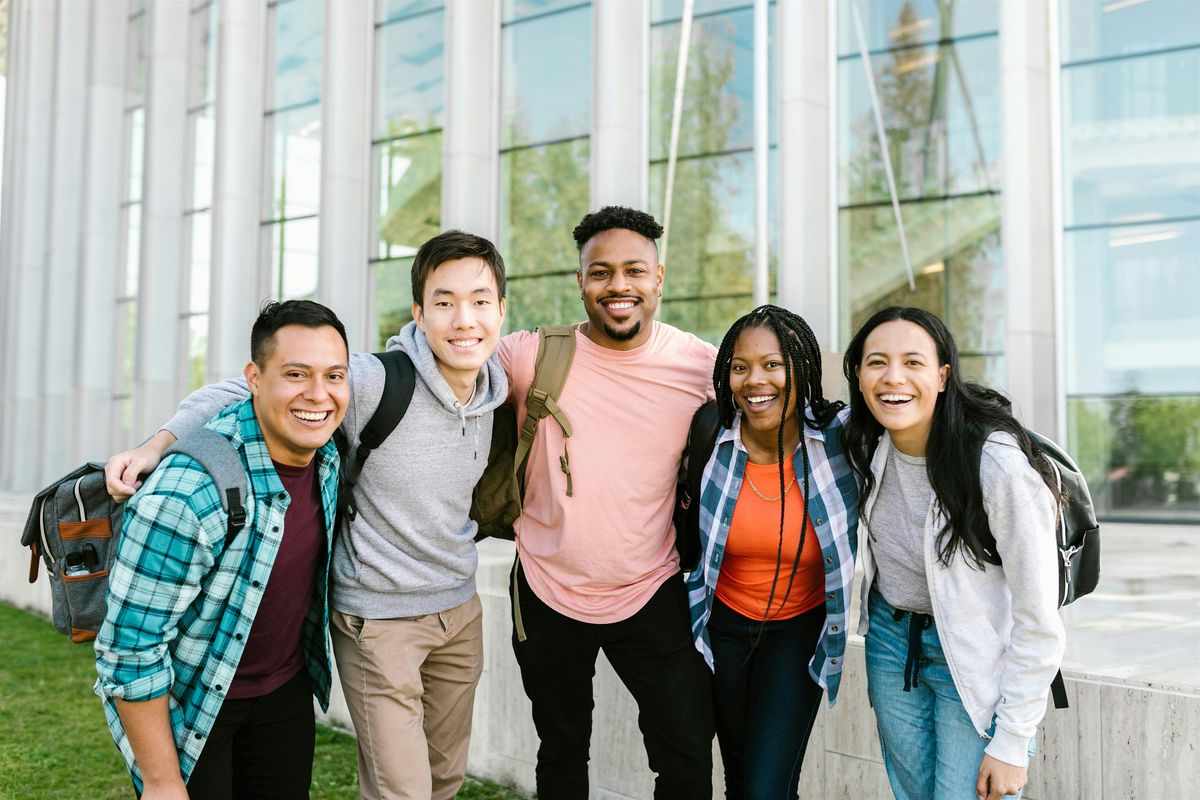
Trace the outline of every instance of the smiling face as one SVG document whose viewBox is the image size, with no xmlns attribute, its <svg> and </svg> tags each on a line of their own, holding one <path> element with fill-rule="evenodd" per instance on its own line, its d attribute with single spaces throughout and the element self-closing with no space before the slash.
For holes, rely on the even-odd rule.
<svg viewBox="0 0 1200 800">
<path fill-rule="evenodd" d="M 425 281 L 423 303 L 413 303 L 412 311 L 415 322 L 425 334 L 441 372 L 451 387 L 473 386 L 479 370 L 495 350 L 503 324 L 506 303 L 499 297 L 496 278 L 488 264 L 480 258 L 469 257 L 444 262 L 433 270 Z"/>
<path fill-rule="evenodd" d="M 868 408 L 877 421 L 888 431 L 896 447 L 906 455 L 924 456 L 939 393 L 945 390 L 950 365 L 940 365 L 934 340 L 920 325 L 904 320 L 893 320 L 879 325 L 870 332 L 865 341 L 862 360 L 857 369 L 858 384 Z"/>
<path fill-rule="evenodd" d="M 577 276 L 588 321 L 586 333 L 591 340 L 604 347 L 617 350 L 630 350 L 648 341 L 663 282 L 663 266 L 657 262 L 657 251 L 653 242 L 640 234 L 629 230 L 616 228 L 603 231 L 591 237 L 584 245 L 580 253 L 580 270 Z"/>
<path fill-rule="evenodd" d="M 729 385 L 734 401 L 743 414 L 743 441 L 748 437 L 769 445 L 771 454 L 776 450 L 776 439 L 781 417 L 786 420 L 784 435 L 785 443 L 798 441 L 799 419 L 796 413 L 798 389 L 794 373 L 786 410 L 784 404 L 786 365 L 778 337 L 771 329 L 764 327 L 751 327 L 742 331 L 735 342 L 730 363 Z"/>
<path fill-rule="evenodd" d="M 278 328 L 268 344 L 261 364 L 251 361 L 243 371 L 252 395 L 255 413 L 272 459 L 285 465 L 304 466 L 310 462 L 315 452 L 328 441 L 341 422 L 349 402 L 348 355 L 345 343 L 338 331 L 327 325 L 316 327 L 294 324 Z"/>
</svg>

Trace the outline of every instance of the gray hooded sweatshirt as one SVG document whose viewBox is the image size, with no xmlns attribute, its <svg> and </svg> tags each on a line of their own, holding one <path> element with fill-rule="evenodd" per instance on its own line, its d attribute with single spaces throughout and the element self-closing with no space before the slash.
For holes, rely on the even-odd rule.
<svg viewBox="0 0 1200 800">
<path fill-rule="evenodd" d="M 411 404 L 397 428 L 367 460 L 354 491 L 359 515 L 341 530 L 334 547 L 331 574 L 333 607 L 342 612 L 374 620 L 408 617 L 444 611 L 466 602 L 475 592 L 477 554 L 474 539 L 478 526 L 469 517 L 472 491 L 487 465 L 492 431 L 493 410 L 505 401 L 509 384 L 495 354 L 481 368 L 471 400 L 463 407 L 443 378 L 424 333 L 412 322 L 387 342 L 387 350 L 405 350 L 416 367 L 417 380 Z M 341 428 L 355 448 L 361 432 L 377 408 L 383 393 L 385 374 L 382 363 L 372 354 L 353 353 L 350 362 L 351 401 Z M 244 379 L 209 385 L 188 396 L 164 428 L 178 437 L 202 425 L 218 410 L 249 395 Z"/>
</svg>

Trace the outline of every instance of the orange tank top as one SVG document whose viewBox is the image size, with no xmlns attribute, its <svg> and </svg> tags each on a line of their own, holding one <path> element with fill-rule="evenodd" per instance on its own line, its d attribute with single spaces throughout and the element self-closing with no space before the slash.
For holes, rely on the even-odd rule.
<svg viewBox="0 0 1200 800">
<path fill-rule="evenodd" d="M 797 616 L 823 602 L 825 579 L 819 540 L 808 517 L 803 521 L 808 528 L 804 538 L 804 549 L 789 593 L 787 587 L 800 539 L 801 528 L 802 486 L 793 480 L 795 471 L 789 458 L 784 464 L 785 508 L 782 551 L 780 551 L 780 503 L 762 498 L 778 498 L 780 493 L 778 464 L 761 465 L 748 462 L 731 522 L 715 594 L 723 603 L 743 616 L 754 619 L 785 619 Z M 775 589 L 770 609 L 766 607 L 775 582 Z M 777 555 L 779 559 L 779 571 L 776 579 Z"/>
</svg>

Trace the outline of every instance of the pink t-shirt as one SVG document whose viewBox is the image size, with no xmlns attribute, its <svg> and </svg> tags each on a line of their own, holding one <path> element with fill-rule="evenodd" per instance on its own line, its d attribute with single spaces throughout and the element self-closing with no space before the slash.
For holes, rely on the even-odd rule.
<svg viewBox="0 0 1200 800">
<path fill-rule="evenodd" d="M 679 569 L 671 517 L 679 462 L 694 411 L 713 395 L 711 379 L 716 351 L 712 345 L 666 324 L 656 322 L 649 341 L 634 350 L 618 351 L 601 347 L 576 330 L 576 353 L 559 404 L 571 423 L 572 435 L 567 443 L 574 495 L 566 497 L 566 478 L 558 462 L 565 449 L 561 429 L 551 417 L 542 420 L 528 459 L 523 514 L 515 525 L 521 564 L 531 589 L 545 604 L 568 617 L 595 624 L 625 620 L 643 607 L 659 586 Z M 518 332 L 502 338 L 498 353 L 510 380 L 510 399 L 518 410 L 518 424 L 523 420 L 525 398 L 532 382 L 538 342 L 537 332 Z"/>
</svg>

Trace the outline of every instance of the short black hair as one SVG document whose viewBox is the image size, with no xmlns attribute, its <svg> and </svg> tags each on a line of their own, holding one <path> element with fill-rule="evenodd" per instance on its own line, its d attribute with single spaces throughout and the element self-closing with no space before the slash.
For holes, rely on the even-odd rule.
<svg viewBox="0 0 1200 800">
<path fill-rule="evenodd" d="M 419 247 L 411 269 L 412 298 L 415 304 L 423 309 L 424 288 L 429 275 L 445 262 L 466 258 L 477 258 L 485 262 L 491 270 L 497 285 L 498 298 L 503 299 L 506 294 L 506 277 L 504 260 L 495 245 L 486 238 L 459 230 L 452 229 L 433 237 Z"/>
<path fill-rule="evenodd" d="M 349 351 L 349 347 L 344 325 L 332 310 L 325 306 L 310 300 L 289 300 L 285 301 L 270 301 L 264 304 L 252 328 L 251 339 L 251 359 L 261 367 L 270 356 L 274 335 L 280 329 L 289 325 L 300 325 L 311 328 L 330 326 L 336 330 Z"/>
<path fill-rule="evenodd" d="M 605 206 L 598 211 L 585 215 L 573 232 L 575 242 L 580 253 L 588 240 L 597 234 L 607 230 L 616 229 L 630 230 L 643 236 L 652 242 L 658 250 L 656 240 L 662 236 L 663 228 L 649 213 L 622 206 Z"/>
</svg>

